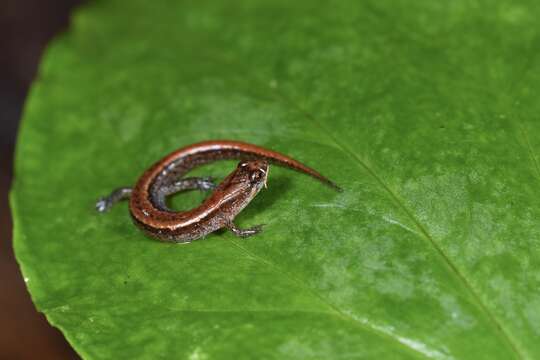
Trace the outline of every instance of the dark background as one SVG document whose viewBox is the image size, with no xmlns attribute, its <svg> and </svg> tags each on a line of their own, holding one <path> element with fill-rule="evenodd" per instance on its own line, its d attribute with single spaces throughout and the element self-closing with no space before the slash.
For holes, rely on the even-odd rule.
<svg viewBox="0 0 540 360">
<path fill-rule="evenodd" d="M 36 311 L 30 299 L 13 254 L 12 241 L 12 227 L 8 199 L 8 193 L 13 174 L 13 154 L 17 129 L 26 96 L 33 78 L 36 74 L 41 55 L 48 42 L 57 34 L 68 29 L 70 13 L 82 0 L 0 0 L 0 247 L 0 359 L 79 359 L 58 330 L 48 325 L 44 316 Z"/>
</svg>

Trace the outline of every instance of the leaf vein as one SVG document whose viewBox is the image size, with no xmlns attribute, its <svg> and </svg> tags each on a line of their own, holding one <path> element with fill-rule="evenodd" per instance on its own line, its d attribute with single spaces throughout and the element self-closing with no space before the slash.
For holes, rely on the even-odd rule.
<svg viewBox="0 0 540 360">
<path fill-rule="evenodd" d="M 320 312 L 321 314 L 334 315 L 345 321 L 349 322 L 356 326 L 360 327 L 371 332 L 380 337 L 396 342 L 408 351 L 412 352 L 417 355 L 421 355 L 426 358 L 430 358 L 425 353 L 410 345 L 410 341 L 395 334 L 388 331 L 384 331 L 378 326 L 371 324 L 367 321 L 361 321 L 354 317 L 342 311 L 336 306 L 322 296 L 293 275 L 284 271 L 284 270 L 270 261 L 248 250 L 247 248 L 243 247 L 235 241 L 231 239 L 230 241 L 247 256 L 265 265 L 277 273 L 282 275 L 301 288 L 310 293 L 331 310 L 330 312 Z"/>
<path fill-rule="evenodd" d="M 484 303 L 472 285 L 440 246 L 435 241 L 425 227 L 392 189 L 376 174 L 374 170 L 367 165 L 357 154 L 333 136 L 332 132 L 323 125 L 310 113 L 280 93 L 276 93 L 281 99 L 296 109 L 320 128 L 322 133 L 326 136 L 343 152 L 348 155 L 375 180 L 384 191 L 388 193 L 390 197 L 396 204 L 415 225 L 423 236 L 435 250 L 449 270 L 450 270 L 468 291 L 477 306 L 491 323 L 495 330 L 505 342 L 519 358 L 525 359 L 526 358 L 519 349 L 517 345 L 503 327 L 500 322 Z"/>
<path fill-rule="evenodd" d="M 540 165 L 538 161 L 537 157 L 534 151 L 528 135 L 523 127 L 520 123 L 519 120 L 517 123 L 520 131 L 525 141 L 528 152 L 534 167 L 536 173 L 539 180 L 540 180 Z"/>
</svg>

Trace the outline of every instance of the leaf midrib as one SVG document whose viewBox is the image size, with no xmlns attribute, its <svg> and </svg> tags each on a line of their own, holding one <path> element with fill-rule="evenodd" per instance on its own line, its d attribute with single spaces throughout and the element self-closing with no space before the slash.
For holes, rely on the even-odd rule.
<svg viewBox="0 0 540 360">
<path fill-rule="evenodd" d="M 333 136 L 332 132 L 320 122 L 310 113 L 297 104 L 292 101 L 283 94 L 276 91 L 277 99 L 281 99 L 287 104 L 291 106 L 318 126 L 322 133 L 327 137 L 344 153 L 351 157 L 357 165 L 368 173 L 384 191 L 388 193 L 394 202 L 405 214 L 413 223 L 443 261 L 444 264 L 465 288 L 469 293 L 475 304 L 488 319 L 495 332 L 508 344 L 517 357 L 523 359 L 527 358 L 510 335 L 504 328 L 496 316 L 489 310 L 466 277 L 453 262 L 439 245 L 435 241 L 429 233 L 424 225 L 415 217 L 413 213 L 390 187 L 353 151 Z M 537 166 L 536 158 L 533 156 L 533 157 Z"/>
</svg>

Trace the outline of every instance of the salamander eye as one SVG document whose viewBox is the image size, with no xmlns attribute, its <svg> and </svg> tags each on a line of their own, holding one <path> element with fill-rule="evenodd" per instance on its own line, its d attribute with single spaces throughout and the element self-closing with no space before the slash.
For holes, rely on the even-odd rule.
<svg viewBox="0 0 540 360">
<path fill-rule="evenodd" d="M 250 181 L 253 185 L 254 184 L 258 182 L 264 177 L 265 172 L 262 170 L 258 170 L 254 172 L 250 175 Z"/>
<path fill-rule="evenodd" d="M 244 168 L 249 164 L 246 162 L 240 162 L 238 165 L 239 168 Z"/>
</svg>

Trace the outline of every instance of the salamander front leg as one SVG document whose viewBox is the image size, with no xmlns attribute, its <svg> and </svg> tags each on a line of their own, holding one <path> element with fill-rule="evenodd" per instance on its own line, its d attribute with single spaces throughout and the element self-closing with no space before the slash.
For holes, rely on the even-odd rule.
<svg viewBox="0 0 540 360">
<path fill-rule="evenodd" d="M 207 191 L 212 190 L 217 186 L 214 182 L 212 177 L 191 177 L 181 179 L 171 184 L 160 189 L 159 190 L 163 196 L 168 196 L 182 191 L 195 190 L 197 189 L 203 191 Z"/>
<path fill-rule="evenodd" d="M 153 200 L 157 207 L 163 210 L 170 210 L 166 203 L 166 197 L 180 192 L 193 190 L 208 191 L 213 190 L 216 186 L 214 182 L 212 177 L 191 177 L 181 179 L 171 184 L 161 187 L 156 193 Z"/>
<path fill-rule="evenodd" d="M 123 187 L 113 190 L 111 194 L 105 197 L 99 199 L 96 205 L 96 210 L 99 212 L 105 212 L 109 210 L 113 205 L 122 200 L 129 198 L 132 192 L 132 189 L 128 187 Z"/>
<path fill-rule="evenodd" d="M 226 228 L 232 232 L 237 236 L 243 238 L 251 236 L 261 232 L 264 225 L 264 224 L 257 225 L 246 229 L 242 229 L 238 228 L 232 221 L 225 225 Z"/>
</svg>

